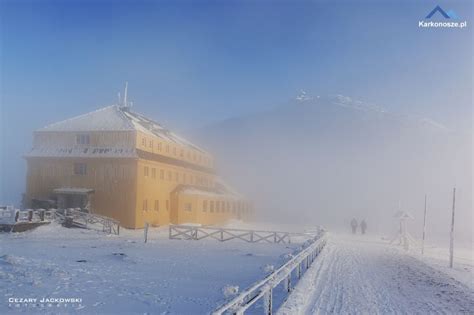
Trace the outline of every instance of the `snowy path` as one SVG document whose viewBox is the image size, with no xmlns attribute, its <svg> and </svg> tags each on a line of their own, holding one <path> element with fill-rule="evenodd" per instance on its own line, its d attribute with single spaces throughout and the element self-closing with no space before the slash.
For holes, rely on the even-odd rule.
<svg viewBox="0 0 474 315">
<path fill-rule="evenodd" d="M 290 297 L 280 309 L 279 314 L 376 314 L 403 314 L 474 313 L 474 293 L 470 287 L 417 259 L 381 242 L 363 238 L 359 236 L 353 237 L 339 237 L 331 236 L 327 246 L 296 287 Z M 466 273 L 467 277 L 472 277 L 471 273 Z"/>
</svg>

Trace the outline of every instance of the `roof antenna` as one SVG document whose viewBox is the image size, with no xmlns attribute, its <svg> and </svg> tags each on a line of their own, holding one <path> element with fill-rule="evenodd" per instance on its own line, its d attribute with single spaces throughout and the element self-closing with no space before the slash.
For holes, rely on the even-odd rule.
<svg viewBox="0 0 474 315">
<path fill-rule="evenodd" d="M 128 85 L 128 81 L 126 81 L 125 84 L 124 97 L 123 102 L 123 106 L 127 107 L 128 106 L 127 99 Z"/>
</svg>

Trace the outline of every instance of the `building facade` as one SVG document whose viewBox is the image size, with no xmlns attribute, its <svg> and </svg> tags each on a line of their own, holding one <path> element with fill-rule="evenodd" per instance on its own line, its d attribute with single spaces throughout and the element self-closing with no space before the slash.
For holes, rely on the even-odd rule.
<svg viewBox="0 0 474 315">
<path fill-rule="evenodd" d="M 120 221 L 121 225 L 127 228 L 142 228 L 146 222 L 153 225 L 180 224 L 185 223 L 218 224 L 232 218 L 247 220 L 251 214 L 251 206 L 242 196 L 234 191 L 223 182 L 215 172 L 213 157 L 206 151 L 166 129 L 154 121 L 131 110 L 128 106 L 113 105 L 89 113 L 49 125 L 34 132 L 33 149 L 25 156 L 28 166 L 25 199 L 27 206 L 32 207 L 49 202 L 54 203 L 61 208 L 84 208 L 93 213 L 104 215 Z"/>
</svg>

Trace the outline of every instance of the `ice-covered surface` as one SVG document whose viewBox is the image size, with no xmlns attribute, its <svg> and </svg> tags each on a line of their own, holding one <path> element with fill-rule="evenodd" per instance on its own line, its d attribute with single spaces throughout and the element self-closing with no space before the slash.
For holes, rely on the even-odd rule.
<svg viewBox="0 0 474 315">
<path fill-rule="evenodd" d="M 58 309 L 63 312 L 85 314 L 142 314 L 146 313 L 161 314 L 206 314 L 224 301 L 229 287 L 245 288 L 265 275 L 265 265 L 282 265 L 286 254 L 297 249 L 299 244 L 284 245 L 278 244 L 252 244 L 239 241 L 220 242 L 213 240 L 191 241 L 169 240 L 167 228 L 150 229 L 147 245 L 143 243 L 143 231 L 121 230 L 121 236 L 109 236 L 89 230 L 67 229 L 54 224 L 24 233 L 0 233 L 0 314 L 20 313 L 55 313 Z M 82 298 L 82 304 L 71 304 L 67 307 L 45 306 L 41 307 L 9 305 L 9 298 Z"/>
<path fill-rule="evenodd" d="M 448 271 L 446 260 L 440 257 L 422 258 L 414 252 L 407 253 L 398 247 L 388 245 L 386 241 L 375 238 L 358 236 L 338 236 L 330 235 L 329 243 L 296 287 L 290 297 L 279 311 L 279 314 L 426 314 L 443 314 L 474 313 L 474 302 L 472 261 L 462 260 L 456 263 L 456 268 Z"/>
<path fill-rule="evenodd" d="M 110 106 L 104 107 L 94 111 L 70 118 L 59 122 L 53 123 L 37 130 L 38 131 L 72 131 L 76 132 L 91 131 L 121 131 L 134 130 L 134 126 L 130 120 L 125 115 L 118 105 L 112 105 Z"/>
<path fill-rule="evenodd" d="M 136 130 L 159 137 L 166 140 L 204 152 L 206 152 L 194 144 L 170 131 L 155 121 L 141 114 L 131 111 L 130 107 L 125 107 L 117 105 L 112 105 L 81 115 L 51 124 L 37 130 L 39 132 L 47 132 L 51 131 L 60 132 L 79 132 L 102 131 L 129 131 Z M 34 154 L 46 154 L 47 152 L 39 151 Z"/>
</svg>

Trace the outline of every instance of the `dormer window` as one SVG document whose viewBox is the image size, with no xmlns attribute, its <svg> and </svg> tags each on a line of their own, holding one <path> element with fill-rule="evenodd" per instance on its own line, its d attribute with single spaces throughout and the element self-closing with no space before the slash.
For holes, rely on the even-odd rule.
<svg viewBox="0 0 474 315">
<path fill-rule="evenodd" d="M 88 145 L 90 142 L 90 136 L 87 134 L 77 134 L 76 137 L 76 144 L 81 145 Z"/>
</svg>

